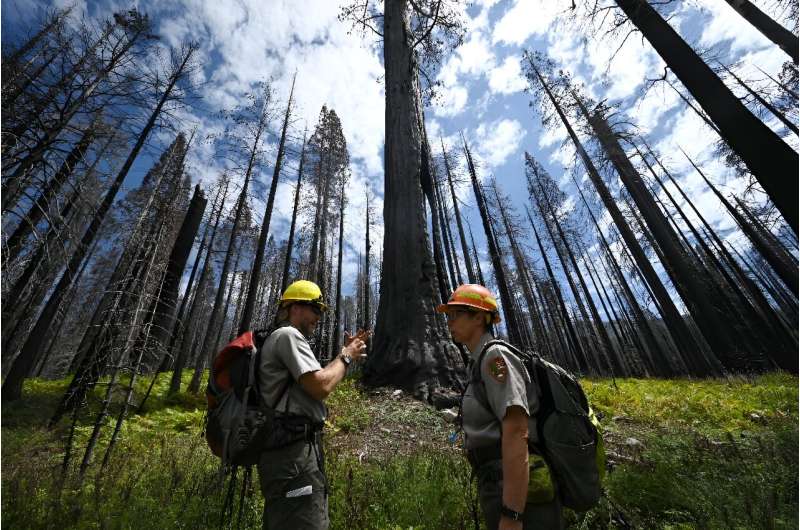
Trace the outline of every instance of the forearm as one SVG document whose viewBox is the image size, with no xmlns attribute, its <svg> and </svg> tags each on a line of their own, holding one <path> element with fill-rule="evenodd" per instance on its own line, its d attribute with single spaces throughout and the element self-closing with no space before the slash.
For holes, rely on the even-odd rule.
<svg viewBox="0 0 800 530">
<path fill-rule="evenodd" d="M 523 512 L 526 504 L 529 475 L 527 437 L 527 424 L 521 427 L 518 421 L 512 422 L 503 422 L 502 450 L 503 488 L 502 500 L 504 505 L 517 512 Z"/>
<path fill-rule="evenodd" d="M 346 366 L 340 359 L 334 358 L 325 368 L 305 374 L 300 378 L 300 382 L 306 392 L 319 401 L 325 400 L 330 394 L 338 383 L 343 379 L 346 374 Z"/>
</svg>

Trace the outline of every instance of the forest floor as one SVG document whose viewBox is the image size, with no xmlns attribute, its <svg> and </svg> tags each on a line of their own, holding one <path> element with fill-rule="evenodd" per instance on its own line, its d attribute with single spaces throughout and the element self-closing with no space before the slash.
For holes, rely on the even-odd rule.
<svg viewBox="0 0 800 530">
<path fill-rule="evenodd" d="M 585 514 L 567 513 L 572 528 L 798 528 L 798 378 L 784 374 L 770 374 L 756 377 L 706 380 L 606 379 L 581 381 L 601 419 L 608 458 L 605 494 L 598 507 Z M 84 412 L 74 433 L 69 471 L 61 473 L 69 431 L 66 421 L 49 431 L 45 425 L 68 381 L 28 380 L 21 401 L 2 405 L 2 522 L 10 528 L 206 528 L 218 526 L 225 487 L 217 481 L 218 464 L 200 435 L 205 406 L 204 397 L 183 393 L 163 399 L 168 377 L 162 377 L 144 411 L 126 420 L 120 440 L 104 470 L 100 466 L 115 419 L 109 417 L 83 480 L 77 474 L 104 388 L 99 387 Z M 462 457 L 459 440 L 450 443 L 455 427 L 445 413 L 392 388 L 364 389 L 351 377 L 331 395 L 326 445 L 332 529 L 440 529 L 474 528 L 478 509 L 468 466 Z M 241 509 L 243 528 L 259 528 L 263 504 L 255 476 Z M 140 380 L 140 391 L 150 381 Z"/>
</svg>

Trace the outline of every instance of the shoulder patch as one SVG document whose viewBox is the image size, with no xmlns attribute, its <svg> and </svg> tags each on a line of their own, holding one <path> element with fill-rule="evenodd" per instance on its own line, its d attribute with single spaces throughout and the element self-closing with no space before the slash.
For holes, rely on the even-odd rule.
<svg viewBox="0 0 800 530">
<path fill-rule="evenodd" d="M 507 381 L 508 369 L 506 362 L 502 355 L 498 355 L 489 361 L 485 366 L 489 376 L 499 383 L 504 383 Z"/>
</svg>

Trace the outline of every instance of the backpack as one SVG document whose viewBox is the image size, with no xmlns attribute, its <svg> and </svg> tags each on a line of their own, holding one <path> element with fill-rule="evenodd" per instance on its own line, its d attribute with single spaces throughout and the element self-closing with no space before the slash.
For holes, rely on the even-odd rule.
<svg viewBox="0 0 800 530">
<path fill-rule="evenodd" d="M 560 500 L 564 506 L 579 511 L 587 511 L 598 503 L 601 495 L 601 481 L 605 473 L 605 453 L 598 422 L 578 381 L 573 375 L 561 367 L 545 360 L 534 352 L 524 352 L 502 340 L 491 340 L 485 345 L 478 358 L 477 381 L 482 382 L 480 367 L 488 347 L 501 344 L 522 360 L 531 377 L 541 390 L 540 406 L 536 416 L 537 431 L 539 443 L 535 448 L 540 452 L 549 466 L 555 479 Z"/>
<path fill-rule="evenodd" d="M 257 464 L 263 447 L 258 443 L 263 441 L 265 433 L 271 429 L 275 413 L 272 408 L 264 406 L 257 388 L 256 371 L 260 357 L 259 349 L 266 337 L 248 330 L 228 344 L 214 357 L 206 393 L 208 408 L 205 430 L 205 436 L 212 453 L 221 459 L 223 466 L 248 466 Z"/>
</svg>

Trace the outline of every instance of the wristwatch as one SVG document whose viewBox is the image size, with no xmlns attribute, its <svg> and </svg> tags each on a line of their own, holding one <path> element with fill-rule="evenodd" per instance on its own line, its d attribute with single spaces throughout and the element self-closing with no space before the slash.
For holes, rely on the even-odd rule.
<svg viewBox="0 0 800 530">
<path fill-rule="evenodd" d="M 506 516 L 514 521 L 518 521 L 522 520 L 523 514 L 522 512 L 517 512 L 502 504 L 500 512 L 502 516 Z"/>
<path fill-rule="evenodd" d="M 352 362 L 352 357 L 349 355 L 342 353 L 339 356 L 339 357 L 345 365 L 347 367 L 349 367 Z"/>
</svg>

